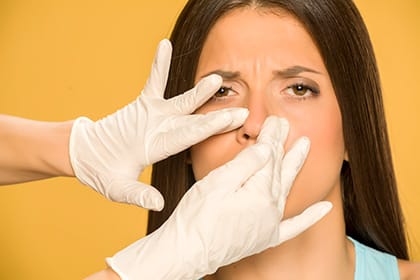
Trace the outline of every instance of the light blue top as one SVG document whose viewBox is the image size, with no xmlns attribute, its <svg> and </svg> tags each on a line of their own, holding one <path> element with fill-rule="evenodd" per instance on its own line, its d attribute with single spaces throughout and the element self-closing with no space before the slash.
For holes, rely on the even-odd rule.
<svg viewBox="0 0 420 280">
<path fill-rule="evenodd" d="M 379 251 L 362 244 L 355 240 L 349 237 L 349 238 L 353 243 L 355 247 L 355 273 L 354 280 L 400 280 L 400 277 L 398 267 L 397 258 L 389 254 L 385 253 Z"/>
<path fill-rule="evenodd" d="M 360 280 L 364 279 L 369 280 L 399 280 L 400 278 L 397 259 L 396 257 L 389 254 L 385 253 L 379 251 L 364 245 L 353 239 L 349 238 L 353 243 L 355 247 L 356 260 L 355 271 L 355 280 Z"/>
</svg>

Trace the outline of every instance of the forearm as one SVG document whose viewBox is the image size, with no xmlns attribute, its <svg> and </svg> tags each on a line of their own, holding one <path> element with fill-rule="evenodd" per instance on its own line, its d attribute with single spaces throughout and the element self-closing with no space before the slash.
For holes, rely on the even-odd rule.
<svg viewBox="0 0 420 280">
<path fill-rule="evenodd" d="M 84 279 L 85 280 L 118 280 L 122 279 L 110 268 L 107 268 L 107 269 L 100 271 Z"/>
<path fill-rule="evenodd" d="M 70 131 L 71 133 L 72 121 L 64 122 L 46 122 L 36 121 L 4 115 L 0 115 L 0 185 L 11 184 L 41 179 L 58 176 L 74 176 L 70 162 L 68 150 Z"/>
</svg>

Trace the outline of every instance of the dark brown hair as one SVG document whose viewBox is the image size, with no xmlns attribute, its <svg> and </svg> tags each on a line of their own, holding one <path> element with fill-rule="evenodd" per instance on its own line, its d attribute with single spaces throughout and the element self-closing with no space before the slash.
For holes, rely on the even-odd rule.
<svg viewBox="0 0 420 280">
<path fill-rule="evenodd" d="M 173 57 L 165 97 L 169 98 L 193 87 L 198 60 L 206 38 L 211 28 L 218 19 L 232 9 L 249 6 L 257 8 L 282 9 L 292 14 L 301 22 L 312 37 L 322 56 L 332 82 L 341 112 L 345 145 L 350 161 L 343 163 L 341 177 L 343 202 L 347 235 L 369 246 L 391 254 L 403 259 L 408 259 L 407 245 L 401 209 L 398 197 L 384 113 L 379 75 L 373 50 L 366 27 L 357 9 L 351 0 L 191 0 L 186 4 L 177 21 L 170 39 L 173 44 Z M 150 233 L 160 226 L 170 215 L 183 195 L 195 183 L 191 167 L 187 162 L 187 152 L 182 152 L 154 165 L 152 176 L 152 184 L 160 189 L 166 200 L 165 209 L 161 212 L 149 212 L 148 231 Z"/>
</svg>

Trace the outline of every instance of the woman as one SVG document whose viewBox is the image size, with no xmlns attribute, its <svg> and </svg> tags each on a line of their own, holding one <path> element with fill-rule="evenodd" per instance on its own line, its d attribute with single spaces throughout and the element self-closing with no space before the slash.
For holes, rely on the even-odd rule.
<svg viewBox="0 0 420 280">
<path fill-rule="evenodd" d="M 405 261 L 408 255 L 402 215 L 397 192 L 384 116 L 379 78 L 375 58 L 366 28 L 354 4 L 350 1 L 280 0 L 276 1 L 216 0 L 212 1 L 194 0 L 188 2 L 178 20 L 171 37 L 174 47 L 173 59 L 166 94 L 167 99 L 172 93 L 185 91 L 203 76 L 216 72 L 224 77 L 224 84 L 215 97 L 197 111 L 201 113 L 225 107 L 249 107 L 250 114 L 243 127 L 234 132 L 213 137 L 185 152 L 155 164 L 152 182 L 168 198 L 179 198 L 167 202 L 163 213 L 149 213 L 149 232 L 154 231 L 167 219 L 186 190 L 210 171 L 231 159 L 237 152 L 254 142 L 264 119 L 271 114 L 289 118 L 291 130 L 285 149 L 299 136 L 306 135 L 313 142 L 308 158 L 291 191 L 285 211 L 285 218 L 293 216 L 315 201 L 328 200 L 335 204 L 332 212 L 320 223 L 296 238 L 281 245 L 245 259 L 233 265 L 221 268 L 211 279 L 348 279 L 373 276 L 362 275 L 359 254 L 367 249 L 362 244 L 397 257 L 398 261 L 392 257 L 378 253 L 389 265 L 381 265 L 389 269 L 385 274 L 390 279 L 419 277 L 418 266 Z M 179 73 L 191 73 L 181 79 L 174 78 Z"/>
</svg>

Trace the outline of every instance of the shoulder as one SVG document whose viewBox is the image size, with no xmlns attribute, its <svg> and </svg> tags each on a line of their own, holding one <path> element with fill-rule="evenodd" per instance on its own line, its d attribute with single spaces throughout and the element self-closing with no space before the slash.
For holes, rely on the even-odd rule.
<svg viewBox="0 0 420 280">
<path fill-rule="evenodd" d="M 398 261 L 398 265 L 400 273 L 400 276 L 401 280 L 413 280 L 420 279 L 420 263 L 418 262 L 413 262 L 399 259 Z"/>
</svg>

